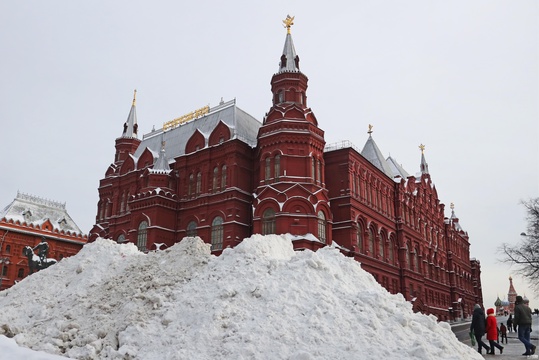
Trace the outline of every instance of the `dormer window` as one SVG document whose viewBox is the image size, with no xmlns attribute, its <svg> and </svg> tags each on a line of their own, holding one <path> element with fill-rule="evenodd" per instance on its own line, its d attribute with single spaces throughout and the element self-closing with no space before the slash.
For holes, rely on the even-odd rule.
<svg viewBox="0 0 539 360">
<path fill-rule="evenodd" d="M 62 218 L 62 219 L 58 221 L 58 222 L 60 226 L 61 227 L 65 227 L 67 224 L 67 222 L 65 218 Z"/>
<path fill-rule="evenodd" d="M 32 215 L 31 211 L 29 210 L 25 210 L 22 214 L 26 222 L 27 222 L 31 219 Z"/>
<path fill-rule="evenodd" d="M 285 55 L 283 54 L 281 57 L 281 62 L 280 67 L 281 69 L 286 67 L 287 63 L 287 59 Z"/>
</svg>

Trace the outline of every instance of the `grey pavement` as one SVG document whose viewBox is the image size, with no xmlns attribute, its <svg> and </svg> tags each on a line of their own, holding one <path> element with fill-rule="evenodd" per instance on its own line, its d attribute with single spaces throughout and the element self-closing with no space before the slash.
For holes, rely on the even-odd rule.
<svg viewBox="0 0 539 360">
<path fill-rule="evenodd" d="M 504 346 L 503 354 L 500 354 L 498 349 L 495 349 L 495 355 L 487 355 L 483 349 L 483 357 L 486 359 L 521 359 L 519 360 L 528 359 L 539 359 L 539 316 L 533 315 L 532 331 L 531 336 L 531 342 L 538 347 L 535 354 L 531 356 L 525 356 L 521 355 L 525 352 L 525 347 L 518 339 L 517 333 L 513 332 L 507 332 L 508 342 L 503 344 L 500 341 L 500 345 Z M 508 317 L 509 316 L 498 316 L 497 319 L 499 325 L 502 321 L 505 325 Z M 460 341 L 471 347 L 471 342 L 469 338 Z M 485 336 L 483 340 L 488 346 L 489 343 Z M 477 345 L 473 347 L 477 350 Z"/>
</svg>

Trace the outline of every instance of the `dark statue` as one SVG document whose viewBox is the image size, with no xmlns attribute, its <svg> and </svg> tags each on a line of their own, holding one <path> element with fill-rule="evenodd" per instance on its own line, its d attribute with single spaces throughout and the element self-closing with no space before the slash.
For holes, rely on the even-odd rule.
<svg viewBox="0 0 539 360">
<path fill-rule="evenodd" d="M 43 241 L 33 248 L 29 246 L 25 246 L 23 249 L 23 255 L 27 257 L 31 275 L 34 271 L 38 271 L 44 269 L 58 262 L 52 258 L 47 258 L 49 247 L 48 243 L 43 240 Z M 37 250 L 37 255 L 33 252 Z"/>
</svg>

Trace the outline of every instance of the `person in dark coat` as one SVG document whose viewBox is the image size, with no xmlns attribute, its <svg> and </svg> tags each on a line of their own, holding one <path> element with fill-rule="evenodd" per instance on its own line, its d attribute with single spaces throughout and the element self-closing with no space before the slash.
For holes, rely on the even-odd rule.
<svg viewBox="0 0 539 360">
<path fill-rule="evenodd" d="M 531 309 L 524 302 L 522 296 L 517 296 L 515 301 L 514 318 L 514 324 L 518 326 L 518 339 L 524 344 L 526 349 L 524 356 L 529 355 L 535 354 L 536 346 L 532 344 L 530 340 L 530 336 L 532 321 L 532 316 Z"/>
<path fill-rule="evenodd" d="M 507 327 L 503 324 L 505 323 L 501 323 L 500 325 L 501 343 L 503 344 L 505 338 L 505 342 L 507 345 Z"/>
<path fill-rule="evenodd" d="M 479 304 L 476 304 L 474 308 L 470 330 L 474 332 L 474 334 L 478 348 L 478 352 L 482 355 L 482 348 L 486 349 L 487 353 L 489 353 L 491 349 L 482 340 L 483 335 L 484 337 L 486 324 L 485 314 L 483 310 Z"/>
<path fill-rule="evenodd" d="M 513 330 L 513 319 L 512 314 L 510 314 L 508 319 L 507 322 L 507 326 L 509 330 L 509 332 L 512 332 Z"/>
</svg>

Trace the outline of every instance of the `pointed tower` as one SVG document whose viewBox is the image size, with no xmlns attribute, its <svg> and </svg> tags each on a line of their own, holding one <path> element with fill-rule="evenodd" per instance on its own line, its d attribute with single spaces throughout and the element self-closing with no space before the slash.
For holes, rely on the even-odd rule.
<svg viewBox="0 0 539 360">
<path fill-rule="evenodd" d="M 312 234 L 319 240 L 319 244 L 329 243 L 331 235 L 331 214 L 328 203 L 328 194 L 324 181 L 324 161 L 323 152 L 325 144 L 324 133 L 318 126 L 317 120 L 308 105 L 306 93 L 308 78 L 300 71 L 299 62 L 290 31 L 294 18 L 289 16 L 283 21 L 287 32 L 278 70 L 271 79 L 271 87 L 273 104 L 263 121 L 263 126 L 259 129 L 257 154 L 258 170 L 255 182 L 255 193 L 253 227 L 253 233 L 272 234 L 289 233 L 300 236 Z"/>
<path fill-rule="evenodd" d="M 123 125 L 123 131 L 121 137 L 117 138 L 115 147 L 116 149 L 115 159 L 114 164 L 119 165 L 125 161 L 129 155 L 134 153 L 138 147 L 141 141 L 137 137 L 138 128 L 136 112 L 136 90 L 134 90 L 134 94 L 131 108 L 128 117 L 126 121 Z"/>
<path fill-rule="evenodd" d="M 509 309 L 510 313 L 514 313 L 515 304 L 517 293 L 515 289 L 512 281 L 512 277 L 510 275 L 509 280 L 510 284 L 508 292 Z"/>
<path fill-rule="evenodd" d="M 429 175 L 428 165 L 425 159 L 424 151 L 425 149 L 425 145 L 421 144 L 420 143 L 419 148 L 421 151 L 421 158 L 420 171 L 422 175 Z"/>
</svg>

